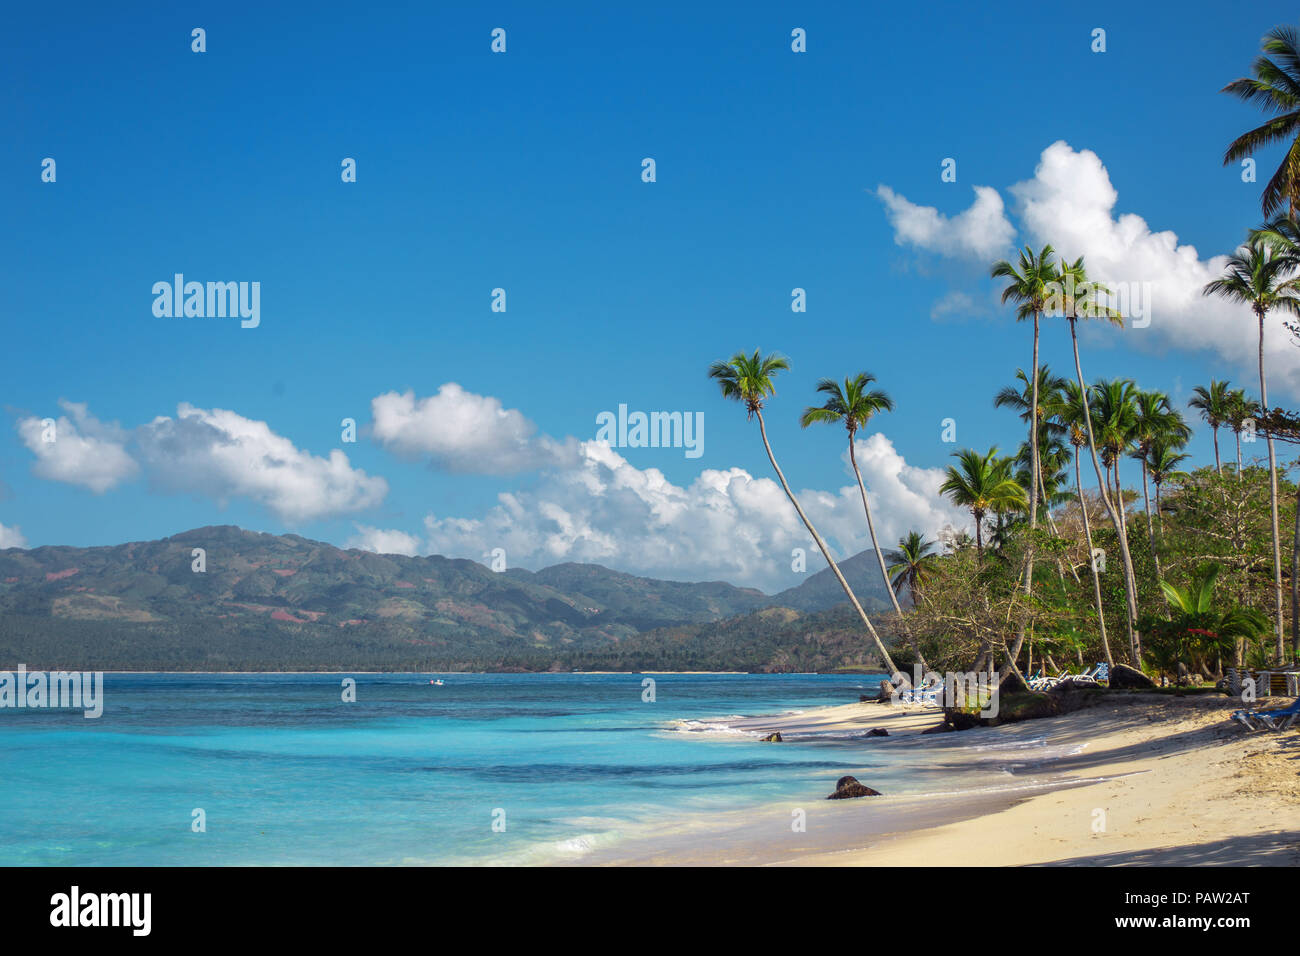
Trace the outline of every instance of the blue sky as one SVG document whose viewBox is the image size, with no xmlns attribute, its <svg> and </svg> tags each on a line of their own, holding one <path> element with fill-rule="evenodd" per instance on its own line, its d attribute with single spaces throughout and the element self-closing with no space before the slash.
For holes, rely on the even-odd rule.
<svg viewBox="0 0 1300 956">
<path fill-rule="evenodd" d="M 1015 448 L 1018 420 L 992 408 L 991 396 L 1031 359 L 1029 329 L 993 305 L 983 250 L 901 241 L 877 187 L 954 218 L 972 206 L 974 185 L 997 189 L 1017 243 L 1034 240 L 1009 187 L 1032 180 L 1044 150 L 1060 140 L 1066 165 L 1094 152 L 1118 196 L 1113 208 L 1194 247 L 1200 261 L 1229 251 L 1257 221 L 1259 188 L 1219 164 L 1224 148 L 1257 114 L 1216 91 L 1247 70 L 1263 32 L 1295 14 L 1280 2 L 1239 7 L 1201 3 L 976 6 L 949 2 L 870 10 L 760 3 L 721 9 L 664 3 L 626 11 L 599 4 L 276 8 L 242 3 L 13 9 L 1 64 L 7 145 L 0 152 L 6 355 L 0 451 L 0 522 L 29 544 L 118 544 L 218 522 L 358 544 L 375 528 L 418 538 L 417 548 L 481 557 L 501 535 L 500 493 L 514 494 L 530 531 L 512 537 L 513 561 L 530 568 L 569 558 L 682 578 L 722 577 L 772 588 L 790 583 L 788 546 L 803 534 L 784 513 L 747 559 L 733 560 L 742 512 L 701 533 L 700 516 L 715 512 L 695 494 L 680 521 L 645 530 L 654 492 L 582 512 L 579 474 L 557 479 L 547 464 L 504 473 L 373 439 L 372 398 L 409 389 L 419 401 L 449 383 L 515 411 L 558 444 L 593 439 L 597 412 L 618 408 L 704 412 L 705 454 L 691 461 L 678 449 L 617 449 L 626 463 L 599 478 L 691 488 L 704 468 L 771 477 L 754 427 L 705 380 L 707 364 L 743 348 L 780 349 L 793 363 L 768 411 L 773 443 L 794 488 L 825 490 L 828 529 L 847 551 L 864 541 L 834 497 L 847 485 L 841 431 L 801 432 L 796 421 L 818 378 L 870 369 L 898 405 L 878 426 L 909 469 L 941 469 L 955 447 L 940 441 L 940 420 L 956 417 L 959 446 Z M 1084 359 L 1088 378 L 1123 375 L 1181 398 L 1214 375 L 1252 388 L 1248 334 L 1220 346 L 1210 320 L 1176 308 L 1145 329 L 1088 334 Z M 183 404 L 263 423 L 310 463 L 274 497 L 204 468 L 202 457 L 168 465 L 165 440 L 142 453 L 135 430 Z M 20 423 L 68 414 L 59 401 L 81 403 L 139 467 L 102 492 L 41 472 Z M 154 317 L 151 286 L 179 271 L 191 279 L 261 282 L 261 322 Z M 336 507 L 285 506 L 335 448 L 373 484 Z M 1295 349 L 1277 352 L 1274 401 L 1295 401 Z M 1048 323 L 1042 357 L 1065 371 L 1069 336 Z M 356 444 L 339 442 L 343 417 L 362 427 Z M 426 515 L 484 524 L 428 529 Z M 357 159 L 357 183 L 340 182 L 342 158 Z M 807 289 L 808 312 L 790 311 L 792 288 Z M 940 182 L 943 158 L 957 159 L 957 183 Z M 806 29 L 808 53 L 791 52 L 790 31 Z M 207 52 L 191 52 L 191 28 L 206 29 Z M 504 55 L 489 50 L 494 27 L 508 31 Z M 57 160 L 57 182 L 41 182 L 42 158 Z M 491 289 L 506 289 L 507 312 L 491 312 Z M 642 158 L 655 158 L 657 182 L 641 182 Z M 1204 463 L 1210 443 L 1201 429 L 1191 449 Z M 1106 29 L 1106 53 L 1089 50 L 1096 27 Z M 1061 195 L 1044 199 L 1044 217 L 1063 207 Z M 1262 180 L 1278 157 L 1259 156 Z M 932 318 L 945 296 L 957 310 Z"/>
</svg>

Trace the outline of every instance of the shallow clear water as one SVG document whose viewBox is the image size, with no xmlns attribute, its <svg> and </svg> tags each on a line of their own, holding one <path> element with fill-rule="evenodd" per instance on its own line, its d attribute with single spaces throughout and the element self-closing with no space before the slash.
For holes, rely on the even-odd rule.
<svg viewBox="0 0 1300 956">
<path fill-rule="evenodd" d="M 830 742 L 775 747 L 744 735 L 682 732 L 673 722 L 711 716 L 764 714 L 854 701 L 880 677 L 799 675 L 654 675 L 656 701 L 643 703 L 642 674 L 444 675 L 445 686 L 430 686 L 428 674 L 357 675 L 356 703 L 342 702 L 341 675 L 108 675 L 103 717 L 89 721 L 78 711 L 0 709 L 0 864 L 84 865 L 353 864 L 465 862 L 548 862 L 618 842 L 645 824 L 661 824 L 679 816 L 828 792 L 837 776 L 876 765 L 872 780 L 896 778 L 904 772 L 863 747 Z M 196 807 L 206 814 L 206 832 L 191 831 Z"/>
</svg>

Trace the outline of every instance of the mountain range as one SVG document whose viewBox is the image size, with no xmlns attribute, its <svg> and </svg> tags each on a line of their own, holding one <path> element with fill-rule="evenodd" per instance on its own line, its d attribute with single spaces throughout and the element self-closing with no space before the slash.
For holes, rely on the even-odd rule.
<svg viewBox="0 0 1300 956">
<path fill-rule="evenodd" d="M 0 550 L 0 666 L 90 669 L 322 669 L 446 670 L 545 669 L 782 669 L 793 660 L 833 667 L 867 663 L 842 591 L 828 568 L 776 596 L 722 582 L 675 582 L 635 576 L 593 564 L 564 563 L 534 572 L 514 568 L 499 573 L 471 560 L 434 556 L 412 557 L 341 548 L 295 535 L 276 535 L 213 525 L 159 540 L 88 548 L 57 546 Z M 840 564 L 869 613 L 889 607 L 873 554 L 864 551 Z M 810 633 L 830 641 L 839 650 L 809 657 Z"/>
</svg>

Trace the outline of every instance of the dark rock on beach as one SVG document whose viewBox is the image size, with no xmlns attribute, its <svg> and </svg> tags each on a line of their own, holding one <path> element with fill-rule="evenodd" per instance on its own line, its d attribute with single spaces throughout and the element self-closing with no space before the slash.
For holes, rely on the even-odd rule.
<svg viewBox="0 0 1300 956">
<path fill-rule="evenodd" d="M 884 728 L 873 728 L 865 733 L 865 736 L 874 737 L 885 737 L 889 736 L 888 730 Z"/>
<path fill-rule="evenodd" d="M 894 685 L 889 680 L 883 680 L 880 685 L 880 689 L 876 699 L 877 702 L 891 702 L 896 692 Z"/>
<path fill-rule="evenodd" d="M 844 799 L 860 797 L 881 795 L 879 792 L 860 783 L 855 777 L 846 775 L 840 778 L 837 782 L 835 792 L 828 796 L 827 799 Z"/>
<path fill-rule="evenodd" d="M 1153 689 L 1157 686 L 1153 680 L 1140 671 L 1124 664 L 1117 663 L 1109 670 L 1109 685 L 1111 689 L 1138 689 L 1142 690 Z"/>
</svg>

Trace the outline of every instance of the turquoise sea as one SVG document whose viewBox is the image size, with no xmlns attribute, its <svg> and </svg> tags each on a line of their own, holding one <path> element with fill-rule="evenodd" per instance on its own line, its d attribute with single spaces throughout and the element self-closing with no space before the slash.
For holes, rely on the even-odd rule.
<svg viewBox="0 0 1300 956">
<path fill-rule="evenodd" d="M 839 775 L 872 769 L 872 781 L 899 781 L 903 772 L 881 751 L 835 739 L 774 747 L 745 734 L 700 732 L 695 718 L 766 714 L 851 702 L 878 685 L 879 676 L 654 674 L 654 702 L 643 701 L 643 675 L 356 674 L 356 702 L 343 702 L 342 674 L 209 675 L 107 674 L 102 718 L 85 720 L 80 711 L 0 709 L 4 783 L 0 790 L 0 865 L 104 865 L 377 864 L 561 862 L 616 844 L 646 824 L 827 793 Z M 193 830 L 194 810 L 202 809 L 207 831 Z"/>
</svg>

